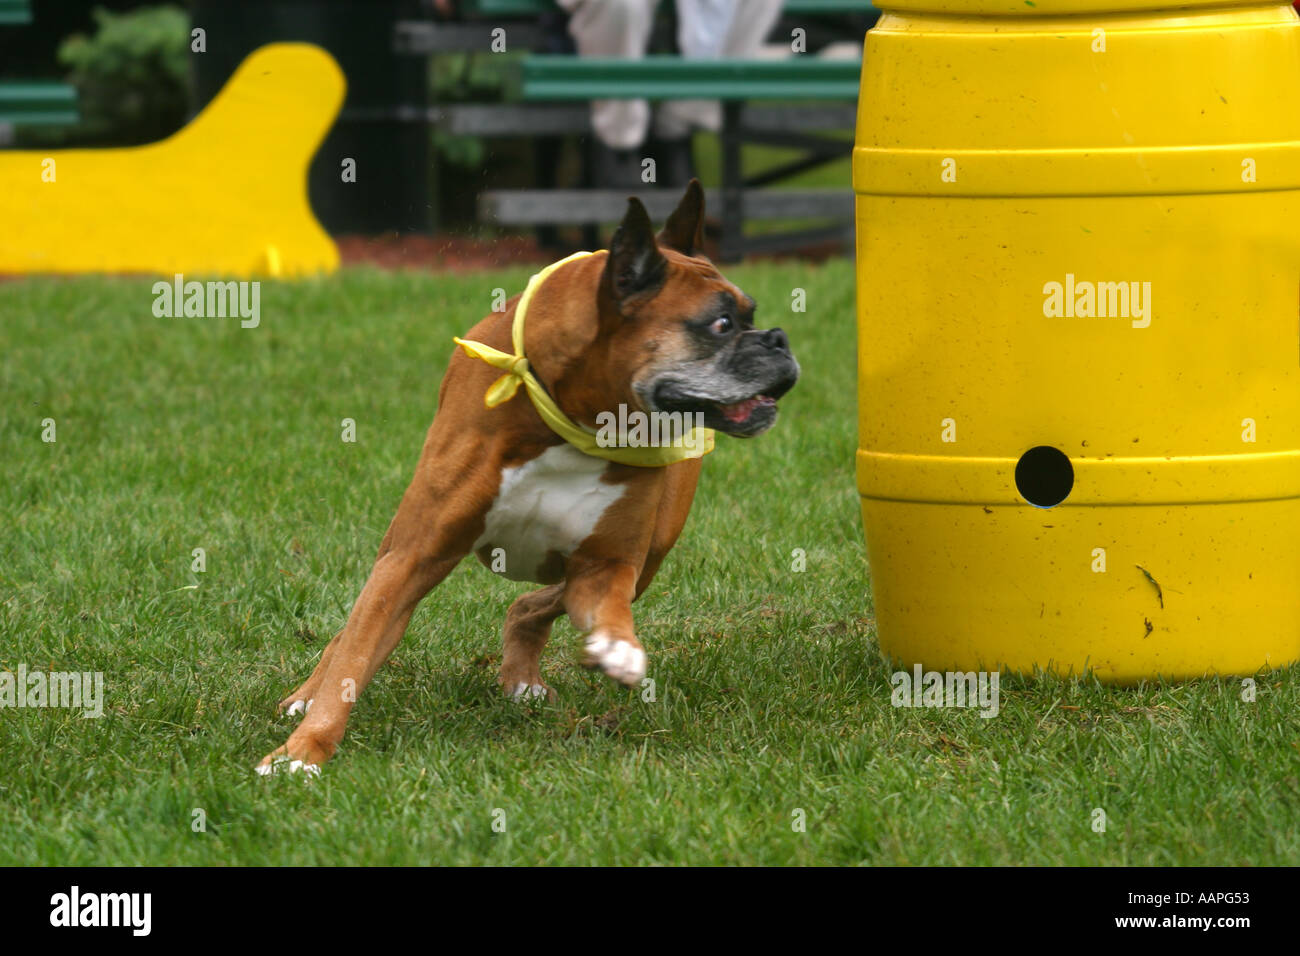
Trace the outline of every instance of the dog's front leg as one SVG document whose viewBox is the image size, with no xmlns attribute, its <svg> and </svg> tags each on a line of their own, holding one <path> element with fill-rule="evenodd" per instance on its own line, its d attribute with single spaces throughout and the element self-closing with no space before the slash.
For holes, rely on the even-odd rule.
<svg viewBox="0 0 1300 956">
<path fill-rule="evenodd" d="M 586 632 L 584 666 L 600 669 L 608 676 L 628 686 L 636 686 L 646 674 L 646 655 L 634 632 L 631 606 L 640 570 L 636 565 L 619 562 L 603 562 L 572 572 L 566 583 L 564 595 L 566 611 L 575 627 Z"/>
</svg>

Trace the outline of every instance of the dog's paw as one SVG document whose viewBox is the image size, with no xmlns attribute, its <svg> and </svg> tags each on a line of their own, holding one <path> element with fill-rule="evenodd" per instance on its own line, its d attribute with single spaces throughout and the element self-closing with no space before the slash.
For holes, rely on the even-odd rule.
<svg viewBox="0 0 1300 956">
<path fill-rule="evenodd" d="M 332 756 L 336 745 L 329 743 L 330 738 L 311 732 L 304 732 L 304 727 L 300 725 L 282 747 L 265 756 L 255 769 L 258 774 L 264 776 L 281 772 L 302 773 L 311 776 L 319 776 L 320 766 Z"/>
<path fill-rule="evenodd" d="M 555 701 L 556 697 L 555 691 L 543 682 L 539 675 L 532 675 L 515 673 L 498 675 L 498 683 L 502 692 L 507 698 L 518 701 L 528 701 L 539 699 Z"/>
<path fill-rule="evenodd" d="M 606 630 L 598 629 L 587 636 L 585 643 L 585 653 L 584 666 L 600 670 L 613 679 L 627 686 L 635 686 L 645 677 L 648 656 L 642 648 L 622 639 L 613 637 Z"/>
<path fill-rule="evenodd" d="M 310 709 L 314 701 L 314 697 L 306 700 L 298 699 L 290 701 L 287 706 L 281 705 L 281 711 L 286 716 L 294 716 L 305 715 Z"/>
<path fill-rule="evenodd" d="M 301 772 L 307 777 L 315 777 L 320 775 L 320 766 L 316 764 L 307 764 L 300 760 L 291 760 L 288 756 L 282 755 L 274 758 L 269 758 L 269 764 L 265 760 L 254 768 L 258 775 L 263 776 L 284 772 L 292 774 Z"/>
</svg>

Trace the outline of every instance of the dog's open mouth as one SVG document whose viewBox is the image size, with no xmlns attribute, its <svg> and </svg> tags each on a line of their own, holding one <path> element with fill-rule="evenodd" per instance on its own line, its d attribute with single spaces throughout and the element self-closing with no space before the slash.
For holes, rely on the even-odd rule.
<svg viewBox="0 0 1300 956">
<path fill-rule="evenodd" d="M 731 423 L 742 426 L 753 414 L 758 407 L 776 407 L 776 400 L 766 395 L 756 395 L 743 401 L 717 406 L 726 420 Z"/>
<path fill-rule="evenodd" d="M 703 425 L 736 437 L 752 437 L 765 431 L 774 424 L 778 413 L 777 401 L 765 391 L 737 402 L 725 403 L 713 401 L 699 402 L 691 410 L 701 413 Z"/>
<path fill-rule="evenodd" d="M 773 384 L 743 399 L 727 402 L 692 394 L 676 387 L 674 383 L 663 383 L 654 391 L 654 405 L 660 410 L 697 415 L 704 426 L 738 437 L 751 437 L 767 430 L 775 422 L 778 410 L 777 399 L 791 388 L 794 382 L 781 381 Z"/>
</svg>

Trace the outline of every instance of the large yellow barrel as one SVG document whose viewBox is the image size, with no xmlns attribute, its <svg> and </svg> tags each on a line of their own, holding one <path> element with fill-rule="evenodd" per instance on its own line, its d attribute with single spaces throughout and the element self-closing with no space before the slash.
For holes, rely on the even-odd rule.
<svg viewBox="0 0 1300 956">
<path fill-rule="evenodd" d="M 860 439 L 857 466 L 881 649 L 899 663 L 941 670 L 1089 671 L 1107 681 L 1249 673 L 1300 658 L 1300 107 L 1300 25 L 1291 6 L 1196 2 L 1163 11 L 1137 0 L 876 0 L 886 11 L 866 41 L 853 171 L 857 202 Z"/>
</svg>

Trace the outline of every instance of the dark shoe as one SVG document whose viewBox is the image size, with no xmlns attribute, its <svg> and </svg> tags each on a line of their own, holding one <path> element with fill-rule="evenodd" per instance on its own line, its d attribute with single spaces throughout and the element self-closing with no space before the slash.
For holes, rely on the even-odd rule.
<svg viewBox="0 0 1300 956">
<path fill-rule="evenodd" d="M 697 178 L 693 158 L 693 138 L 689 136 L 675 139 L 669 139 L 652 136 L 646 143 L 646 153 L 655 160 L 657 180 L 656 185 L 662 188 L 684 189 L 692 178 Z"/>
<path fill-rule="evenodd" d="M 599 189 L 623 189 L 636 190 L 644 188 L 641 178 L 641 165 L 642 157 L 639 150 L 613 150 L 597 139 L 593 139 L 591 147 L 591 169 L 592 185 Z"/>
</svg>

